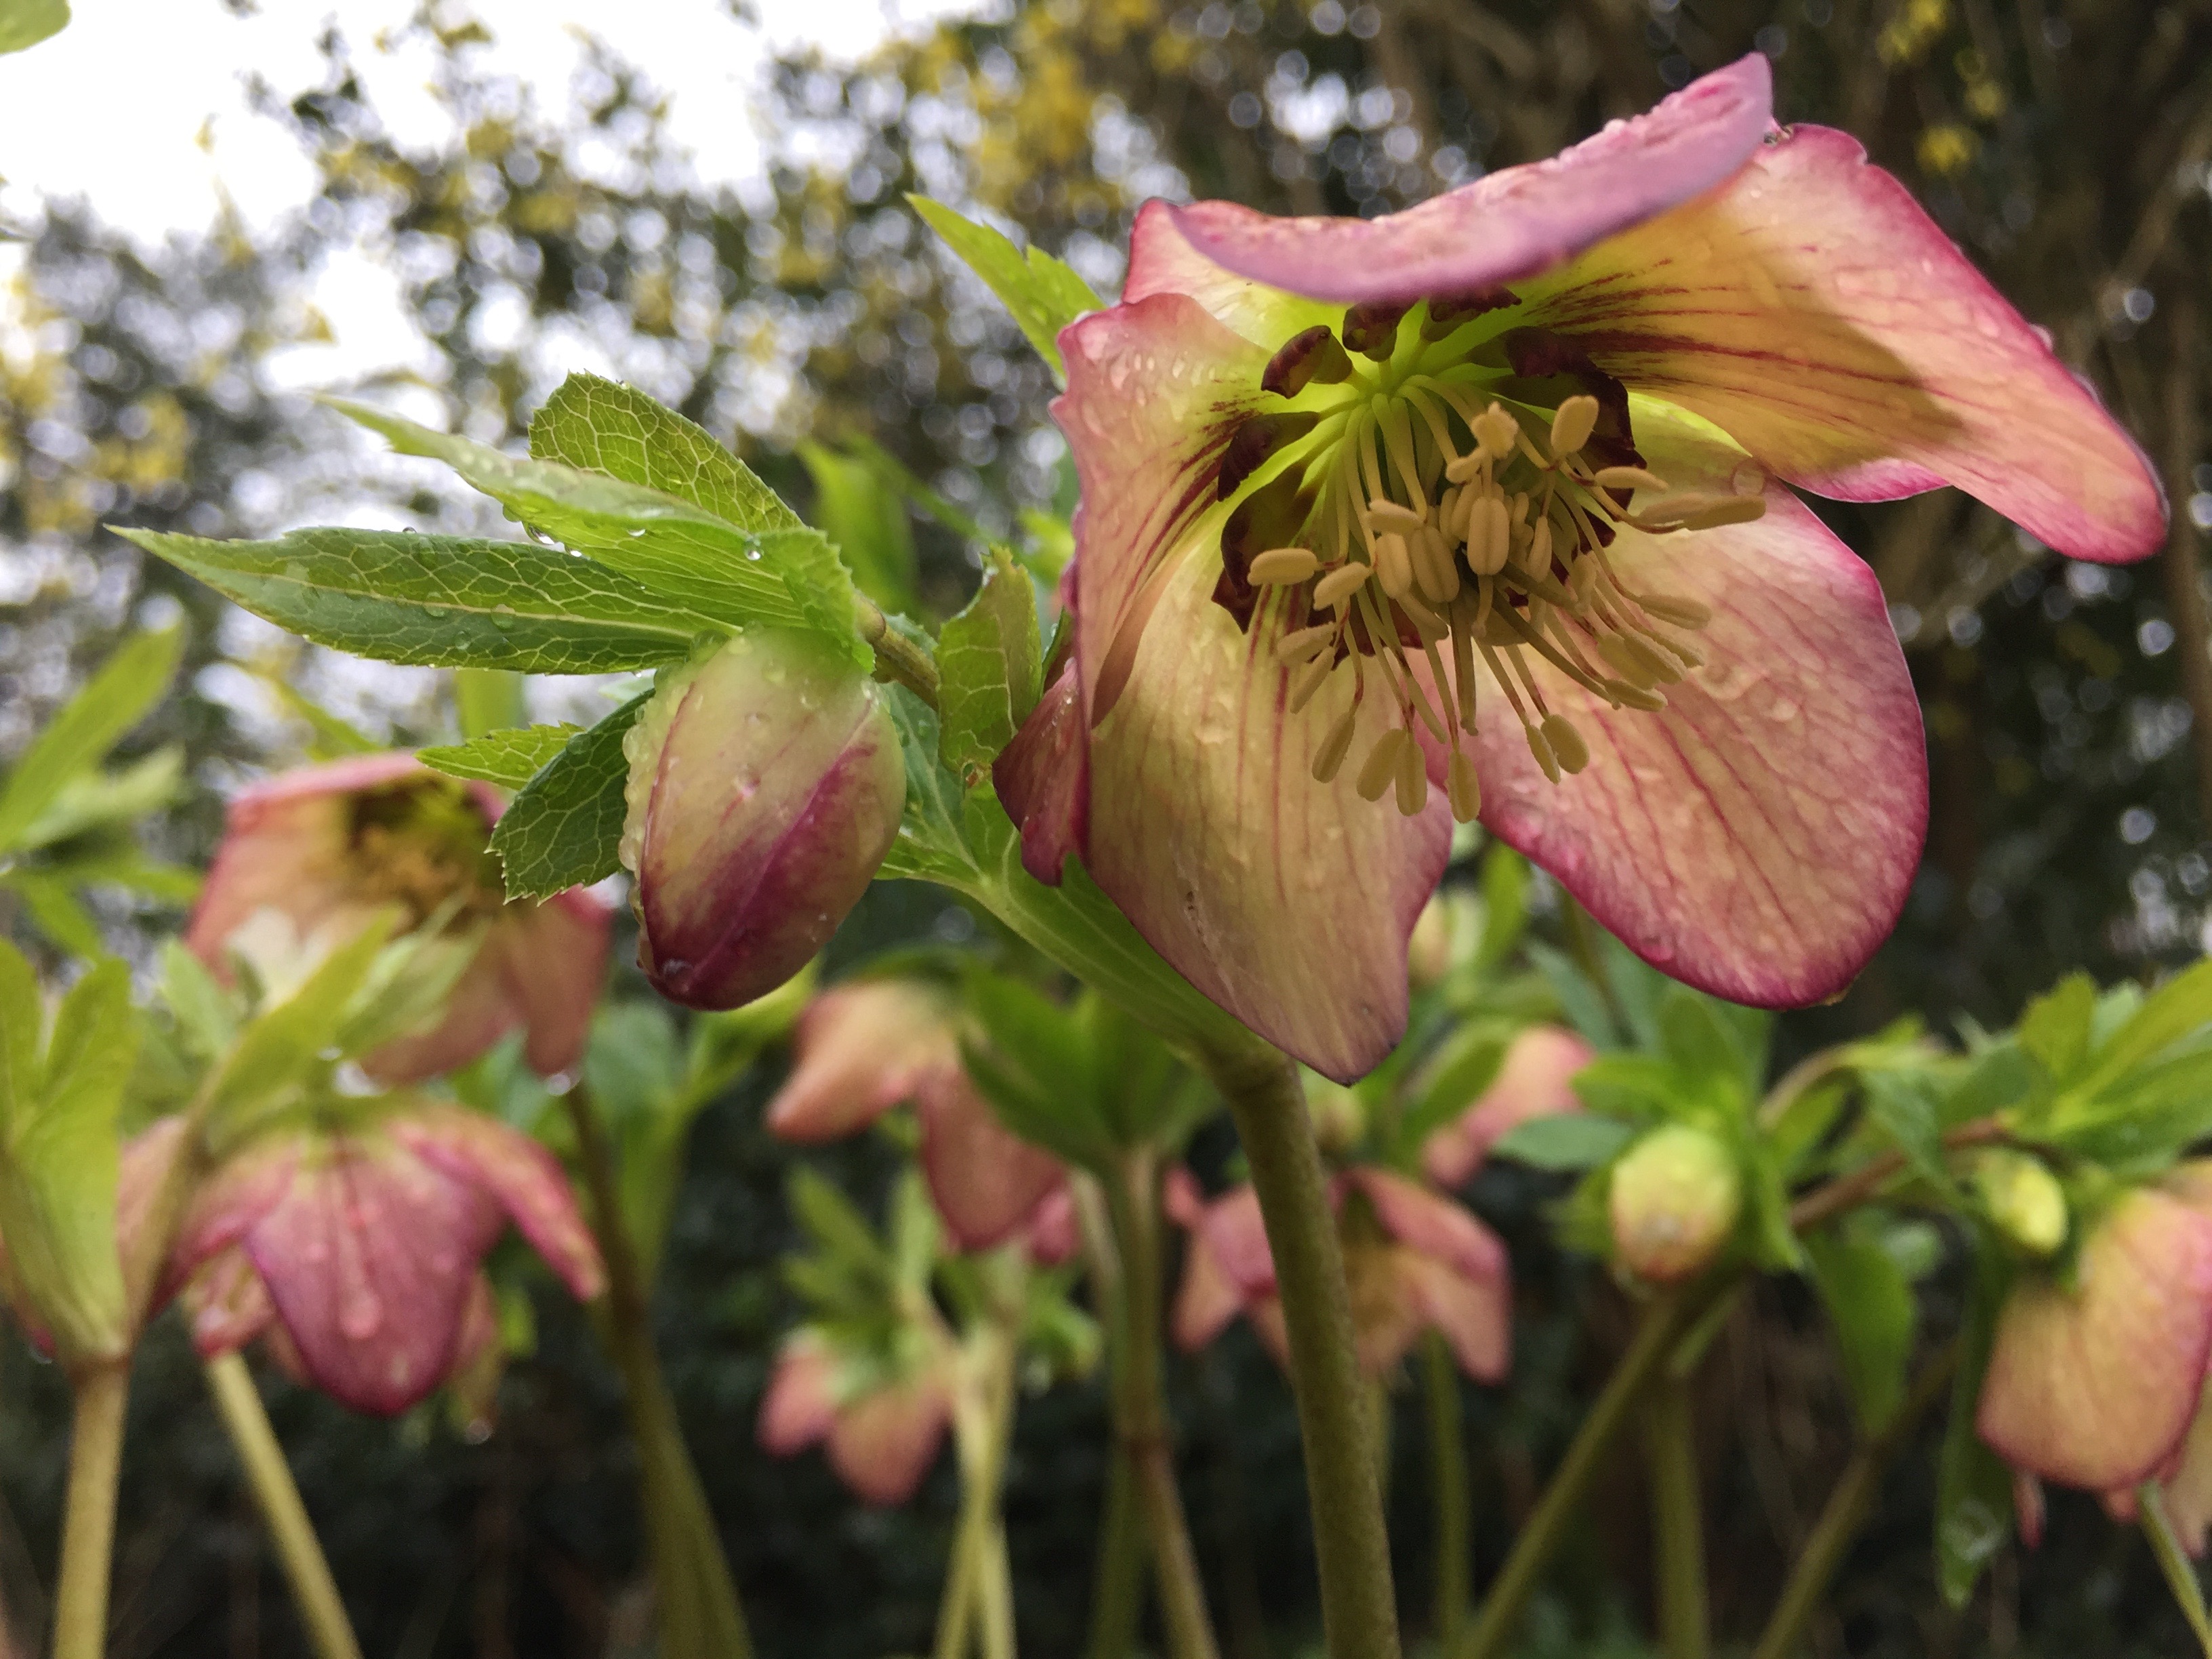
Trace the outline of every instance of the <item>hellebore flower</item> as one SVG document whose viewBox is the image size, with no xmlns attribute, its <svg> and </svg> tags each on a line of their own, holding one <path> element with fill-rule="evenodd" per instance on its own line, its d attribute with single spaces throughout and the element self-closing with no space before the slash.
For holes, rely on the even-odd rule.
<svg viewBox="0 0 2212 1659">
<path fill-rule="evenodd" d="M 1582 1105 L 1571 1080 L 1596 1057 L 1588 1043 L 1571 1031 L 1553 1025 L 1528 1026 L 1511 1040 L 1494 1080 L 1456 1119 L 1432 1132 L 1422 1146 L 1423 1172 L 1437 1186 L 1449 1189 L 1462 1186 L 1483 1164 L 1492 1146 L 1518 1125 L 1533 1118 L 1581 1111 Z"/>
<path fill-rule="evenodd" d="M 790 1455 L 823 1443 L 832 1468 L 867 1504 L 896 1507 L 910 1498 L 937 1458 L 951 1419 L 953 1402 L 950 1358 L 940 1356 L 905 1376 L 852 1376 L 819 1333 L 803 1329 L 788 1340 L 778 1358 L 761 1410 L 757 1431 L 760 1445 L 774 1455 Z"/>
<path fill-rule="evenodd" d="M 1663 1283 L 1690 1278 L 1713 1261 L 1734 1234 L 1742 1206 L 1742 1179 L 1735 1155 L 1716 1135 L 1689 1125 L 1672 1123 L 1650 1132 L 1631 1146 L 1612 1167 L 1607 1206 L 1616 1260 L 1642 1279 Z"/>
<path fill-rule="evenodd" d="M 357 1122 L 284 1130 L 262 1136 L 228 1159 L 193 1196 L 167 1263 L 167 1289 L 189 1288 L 196 1341 L 204 1353 L 227 1352 L 264 1334 L 298 1375 L 354 1410 L 382 1416 L 404 1412 L 477 1359 L 496 1326 L 480 1262 L 510 1220 L 581 1301 L 595 1298 L 605 1286 L 602 1261 L 557 1162 L 538 1143 L 493 1120 L 453 1106 L 401 1097 Z M 174 1131 L 156 1124 L 146 1136 Z"/>
<path fill-rule="evenodd" d="M 1244 1024 L 1340 1081 L 1363 1073 L 1394 1046 L 1407 1018 L 1407 938 L 1447 858 L 1451 817 L 1474 818 L 1547 869 L 1638 954 L 1682 981 L 1743 1003 L 1800 1005 L 1845 987 L 1896 918 L 1924 832 L 1927 783 L 1918 708 L 1875 580 L 1786 487 L 1875 500 L 1955 483 L 2074 558 L 2131 560 L 2161 540 L 2164 499 L 2140 452 L 1909 197 L 1844 133 L 1771 123 L 1768 64 L 1753 55 L 1542 164 L 1505 169 L 1407 211 L 1371 220 L 1273 219 L 1229 203 L 1148 204 L 1137 218 L 1122 301 L 1062 331 L 1068 390 L 1054 406 L 1077 465 L 1074 680 L 1042 704 L 999 770 L 1033 874 L 1050 881 L 1070 849 L 1168 962 Z"/>
<path fill-rule="evenodd" d="M 588 892 L 572 889 L 541 903 L 506 902 L 496 859 L 486 844 L 502 804 L 490 787 L 444 778 L 404 753 L 363 757 L 285 773 L 246 789 L 229 803 L 223 838 L 185 935 L 186 946 L 227 981 L 239 954 L 251 955 L 255 934 L 275 923 L 294 938 L 333 947 L 383 911 L 398 908 L 410 927 L 451 910 L 451 927 L 483 927 L 483 945 L 452 992 L 443 1019 L 431 1030 L 390 1043 L 369 1058 L 367 1069 L 386 1084 L 413 1082 L 464 1066 L 516 1028 L 524 1029 L 528 1064 L 551 1076 L 580 1065 L 605 968 L 610 924 L 605 905 Z"/>
<path fill-rule="evenodd" d="M 630 768 L 620 860 L 636 878 L 634 902 L 641 926 L 640 964 L 662 994 L 690 1007 L 729 1010 L 763 996 L 794 975 L 819 950 L 865 891 L 895 839 L 906 793 L 898 737 L 878 686 L 830 642 L 802 631 L 753 629 L 659 679 L 654 696 L 623 740 Z"/>
<path fill-rule="evenodd" d="M 1019 1237 L 1040 1264 L 1065 1261 L 1075 1247 L 1073 1209 L 1063 1168 L 1051 1155 L 1017 1138 L 1002 1127 L 967 1074 L 958 1047 L 957 1001 L 948 989 L 917 981 L 888 979 L 841 985 L 814 998 L 797 1023 L 793 1072 L 769 1105 L 765 1120 L 771 1132 L 789 1141 L 816 1144 L 850 1135 L 904 1102 L 914 1102 L 921 1127 L 920 1161 L 935 1206 L 956 1247 L 967 1251 L 988 1249 Z"/>
<path fill-rule="evenodd" d="M 2100 1491 L 2130 1488 L 2165 1471 L 2184 1450 L 2202 1398 L 2212 1344 L 2212 1177 L 2201 1164 L 2179 1170 L 2171 1189 L 2140 1187 L 2119 1197 L 2086 1234 L 2069 1282 L 2039 1273 L 2023 1278 L 2001 1310 L 1978 1408 L 1977 1428 L 1983 1440 L 2018 1469 L 2063 1484 Z"/>
<path fill-rule="evenodd" d="M 1501 1382 L 1511 1364 L 1510 1288 L 1504 1246 L 1467 1210 L 1406 1178 L 1370 1166 L 1346 1171 L 1331 1187 L 1339 1213 L 1359 1366 L 1371 1378 L 1395 1370 L 1425 1328 L 1442 1334 L 1463 1371 L 1479 1382 Z M 1255 1192 L 1248 1183 L 1208 1202 L 1186 1171 L 1171 1170 L 1164 1194 L 1166 1210 L 1188 1233 L 1183 1277 L 1170 1322 L 1174 1340 L 1188 1352 L 1203 1347 L 1242 1311 L 1279 1362 L 1287 1363 L 1287 1338 L 1272 1257 Z"/>
</svg>

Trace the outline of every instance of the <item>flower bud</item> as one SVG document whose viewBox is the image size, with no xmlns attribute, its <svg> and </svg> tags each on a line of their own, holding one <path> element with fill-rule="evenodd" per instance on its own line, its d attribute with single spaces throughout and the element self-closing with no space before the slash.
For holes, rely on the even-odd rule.
<svg viewBox="0 0 2212 1659">
<path fill-rule="evenodd" d="M 2067 1200 L 2057 1179 L 2039 1159 L 2027 1153 L 2001 1148 L 1985 1151 L 1976 1158 L 1972 1173 L 1974 1189 L 1989 1219 L 2008 1240 L 2028 1255 L 2039 1258 L 2051 1256 L 2065 1242 L 2069 1222 Z"/>
<path fill-rule="evenodd" d="M 830 641 L 798 630 L 753 629 L 661 679 L 656 694 L 624 740 L 630 767 L 621 860 L 635 875 L 641 965 L 665 996 L 691 1007 L 726 1009 L 751 1001 L 785 982 L 817 953 L 866 888 L 894 841 L 904 802 L 904 775 L 896 732 L 874 683 Z"/>
<path fill-rule="evenodd" d="M 1730 1151 L 1711 1133 L 1685 1125 L 1670 1125 L 1645 1134 L 1613 1168 L 1609 1203 L 1613 1236 L 1620 1262 L 1644 1279 L 1664 1282 L 1688 1278 L 1713 1261 L 1735 1229 L 1742 1200 L 1741 1176 Z"/>
</svg>

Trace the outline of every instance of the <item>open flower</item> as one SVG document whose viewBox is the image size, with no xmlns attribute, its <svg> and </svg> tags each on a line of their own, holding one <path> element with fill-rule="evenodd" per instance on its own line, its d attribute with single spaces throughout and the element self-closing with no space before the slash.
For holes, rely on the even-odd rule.
<svg viewBox="0 0 2212 1659">
<path fill-rule="evenodd" d="M 933 1355 L 908 1374 L 893 1376 L 843 1363 L 834 1344 L 816 1330 L 803 1328 L 788 1340 L 780 1354 L 762 1406 L 757 1432 L 762 1447 L 775 1455 L 791 1455 L 823 1443 L 832 1467 L 850 1488 L 871 1504 L 887 1507 L 902 1504 L 914 1494 L 939 1455 L 952 1418 L 952 1362 L 949 1355 Z"/>
<path fill-rule="evenodd" d="M 2135 559 L 2162 538 L 2162 492 L 2135 446 L 1917 206 L 1843 133 L 1772 125 L 1767 62 L 1753 55 L 1545 163 L 1504 170 L 1405 212 L 1371 220 L 1272 218 L 1227 203 L 1148 204 L 1137 219 L 1122 301 L 1062 332 L 1068 391 L 1054 407 L 1079 471 L 1073 678 L 1042 705 L 1000 771 L 1032 872 L 1049 881 L 1071 849 L 1169 963 L 1243 1022 L 1333 1078 L 1361 1074 L 1395 1045 L 1407 1017 L 1407 938 L 1447 858 L 1451 817 L 1475 817 L 1546 868 L 1645 959 L 1702 989 L 1765 1006 L 1811 1002 L 1845 986 L 1895 921 L 1925 827 L 1926 779 L 1918 708 L 1875 577 L 1787 488 L 1875 500 L 1955 483 L 2075 558 Z"/>
<path fill-rule="evenodd" d="M 797 1022 L 793 1072 L 767 1108 L 767 1127 L 784 1139 L 805 1143 L 831 1140 L 854 1133 L 902 1103 L 913 1102 L 921 1127 L 920 1160 L 932 1197 L 952 1241 L 962 1250 L 984 1250 L 1019 1237 L 1036 1261 L 1047 1265 L 1067 1259 L 1076 1246 L 1074 1212 L 1064 1170 L 1055 1158 L 1008 1133 L 977 1091 L 962 1063 L 957 1026 L 957 1004 L 949 989 L 920 981 L 887 979 L 842 985 L 815 998 Z"/>
<path fill-rule="evenodd" d="M 590 893 L 573 889 L 542 903 L 506 902 L 497 862 L 486 843 L 503 804 L 489 787 L 446 779 L 404 753 L 364 757 L 287 772 L 245 790 L 229 803 L 223 838 L 185 935 L 187 947 L 227 980 L 238 957 L 254 957 L 270 933 L 282 933 L 288 952 L 304 944 L 310 956 L 327 952 L 379 915 L 397 908 L 409 927 L 441 917 L 452 927 L 481 927 L 483 941 L 434 1028 L 380 1048 L 368 1065 L 380 1080 L 398 1085 L 436 1075 L 467 1063 L 515 1029 L 524 1029 L 528 1063 L 548 1076 L 579 1065 L 603 976 L 610 929 L 606 907 Z"/>
<path fill-rule="evenodd" d="M 259 1336 L 271 1339 L 280 1358 L 307 1382 L 355 1410 L 386 1416 L 407 1410 L 477 1359 L 496 1330 L 480 1261 L 511 1220 L 581 1301 L 597 1297 L 605 1285 L 602 1261 L 556 1161 L 539 1144 L 493 1120 L 450 1105 L 395 1096 L 353 1121 L 283 1130 L 261 1136 L 226 1161 L 194 1195 L 167 1262 L 167 1287 L 184 1290 L 202 1352 L 229 1352 Z M 173 1127 L 157 1124 L 141 1138 L 173 1134 Z"/>
<path fill-rule="evenodd" d="M 1510 1368 L 1510 1288 L 1504 1246 L 1467 1210 L 1406 1178 L 1371 1166 L 1346 1171 L 1331 1188 L 1338 1208 L 1360 1369 L 1371 1378 L 1385 1376 L 1396 1367 L 1425 1329 L 1443 1335 L 1465 1373 L 1480 1382 L 1500 1382 Z M 1279 1360 L 1287 1363 L 1287 1338 L 1273 1261 L 1256 1194 L 1244 1184 L 1208 1202 L 1185 1170 L 1176 1170 L 1165 1182 L 1164 1206 L 1188 1233 L 1183 1278 L 1170 1321 L 1174 1339 L 1188 1352 L 1203 1347 L 1241 1311 Z"/>
<path fill-rule="evenodd" d="M 1441 1188 L 1462 1186 L 1480 1168 L 1493 1146 L 1522 1123 L 1537 1117 L 1580 1111 L 1583 1105 L 1571 1087 L 1572 1079 L 1596 1058 L 1589 1045 L 1574 1033 L 1555 1025 L 1532 1025 L 1513 1037 L 1492 1084 L 1455 1119 L 1431 1133 L 1421 1149 L 1424 1173 Z"/>
</svg>

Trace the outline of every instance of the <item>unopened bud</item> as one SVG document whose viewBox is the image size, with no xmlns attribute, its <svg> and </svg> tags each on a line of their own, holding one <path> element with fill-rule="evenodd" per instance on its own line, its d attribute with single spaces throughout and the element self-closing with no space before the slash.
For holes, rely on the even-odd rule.
<svg viewBox="0 0 2212 1659">
<path fill-rule="evenodd" d="M 815 955 L 867 887 L 895 838 L 904 801 L 904 774 L 896 732 L 874 683 L 829 640 L 796 630 L 753 629 L 663 679 L 623 745 L 630 767 L 621 860 L 635 875 L 641 965 L 665 996 L 695 1008 L 734 1008 L 775 989 Z"/>
<path fill-rule="evenodd" d="M 1982 1152 L 1974 1161 L 1972 1176 L 1974 1189 L 1989 1219 L 2008 1240 L 2032 1256 L 2046 1257 L 2055 1254 L 2065 1241 L 2069 1223 L 2068 1203 L 2060 1184 L 2042 1160 L 2025 1152 L 1999 1147 Z"/>
<path fill-rule="evenodd" d="M 1620 1262 L 1642 1278 L 1662 1282 L 1681 1279 L 1696 1273 L 1716 1257 L 1735 1230 L 1741 1203 L 1741 1179 L 1733 1154 L 1717 1138 L 1703 1130 L 1680 1124 L 1658 1128 L 1640 1139 L 1613 1167 L 1609 1202 L 1613 1241 Z"/>
</svg>

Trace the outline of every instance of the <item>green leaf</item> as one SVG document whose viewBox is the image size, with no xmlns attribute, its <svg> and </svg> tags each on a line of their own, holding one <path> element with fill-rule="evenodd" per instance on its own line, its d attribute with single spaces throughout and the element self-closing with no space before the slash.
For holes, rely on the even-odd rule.
<svg viewBox="0 0 2212 1659">
<path fill-rule="evenodd" d="M 453 777 L 490 782 L 511 789 L 520 789 L 558 755 L 582 728 L 566 724 L 532 726 L 489 732 L 461 744 L 426 747 L 416 751 L 416 758 L 436 770 Z"/>
<path fill-rule="evenodd" d="M 1515 1127 L 1492 1147 L 1492 1155 L 1553 1172 L 1581 1171 L 1610 1162 L 1637 1134 L 1632 1125 L 1597 1114 L 1571 1113 L 1531 1118 Z"/>
<path fill-rule="evenodd" d="M 2076 973 L 2068 976 L 2051 992 L 2029 1002 L 2017 1027 L 2020 1045 L 2039 1062 L 2052 1081 L 2062 1085 L 2071 1079 L 2087 1054 L 2097 996 L 2095 985 L 2087 974 Z"/>
<path fill-rule="evenodd" d="M 843 455 L 816 442 L 801 443 L 799 453 L 817 488 L 813 515 L 817 525 L 839 549 L 861 588 L 886 614 L 911 613 L 917 610 L 915 548 L 907 507 L 898 490 L 867 460 Z"/>
<path fill-rule="evenodd" d="M 618 845 L 627 811 L 625 792 L 629 769 L 623 739 L 648 700 L 650 693 L 631 699 L 590 728 L 574 736 L 523 786 L 494 830 L 489 847 L 501 857 L 508 897 L 544 898 L 572 886 L 592 884 L 619 869 Z"/>
<path fill-rule="evenodd" d="M 1061 261 L 1032 245 L 1025 253 L 1000 232 L 970 221 L 945 204 L 915 194 L 907 198 L 921 217 L 1004 303 L 1027 338 L 1051 369 L 1056 380 L 1065 384 L 1065 371 L 1056 341 L 1060 330 L 1085 313 L 1103 308 L 1103 302 L 1081 277 Z"/>
<path fill-rule="evenodd" d="M 678 498 L 742 529 L 765 531 L 801 529 L 804 522 L 781 499 L 706 430 L 635 388 L 586 374 L 571 374 L 533 417 L 529 437 L 533 457 L 620 480 Z"/>
<path fill-rule="evenodd" d="M 210 1124 L 220 1132 L 240 1128 L 248 1116 L 284 1103 L 324 1065 L 351 1002 L 368 982 L 390 933 L 389 915 L 374 921 L 329 954 L 288 998 L 260 1011 L 230 1047 L 210 1085 Z"/>
<path fill-rule="evenodd" d="M 1863 1077 L 1868 1107 L 1875 1120 L 1904 1156 L 1911 1171 L 1942 1192 L 1955 1193 L 1942 1138 L 1944 1119 L 1939 1080 L 1925 1070 L 1867 1071 Z"/>
<path fill-rule="evenodd" d="M 0 0 L 0 55 L 22 51 L 58 33 L 71 19 L 67 0 Z"/>
<path fill-rule="evenodd" d="M 700 634 L 722 631 L 714 621 L 599 563 L 526 541 L 507 542 L 334 528 L 296 531 L 273 543 L 222 542 L 143 531 L 118 532 L 266 619 L 323 645 L 394 664 L 496 667 L 547 673 L 587 673 L 653 666 L 685 659 Z"/>
<path fill-rule="evenodd" d="M 2146 998 L 2140 1009 L 2094 1054 L 2089 1074 L 2079 1085 L 2081 1092 L 2090 1094 L 2184 1037 L 2192 1036 L 2212 1022 L 2212 958 L 2205 959 L 2174 975 Z"/>
<path fill-rule="evenodd" d="M 2010 1537 L 2013 1525 L 2011 1473 L 2007 1465 L 1981 1439 L 1974 1426 L 1978 1402 L 1994 1339 L 1997 1316 L 2010 1284 L 2010 1272 L 1998 1249 L 1986 1244 L 1977 1253 L 1975 1277 L 1960 1336 L 1960 1363 L 1954 1382 L 1945 1437 L 1938 1461 L 1935 1538 L 1941 1589 L 1953 1608 L 1964 1607 L 1981 1573 Z"/>
<path fill-rule="evenodd" d="M 16 845 L 26 850 L 46 848 L 99 830 L 125 824 L 165 806 L 175 797 L 183 776 L 183 750 L 170 744 L 128 763 L 106 771 L 84 771 L 70 778 L 21 836 Z"/>
<path fill-rule="evenodd" d="M 942 628 L 936 653 L 939 671 L 940 750 L 944 762 L 971 787 L 980 782 L 1036 704 L 1042 691 L 1042 655 L 1035 592 L 1030 579 L 1003 550 L 997 550 L 973 602 Z"/>
<path fill-rule="evenodd" d="M 190 1051 L 200 1060 L 210 1061 L 223 1054 L 236 1038 L 240 1012 L 236 995 L 219 982 L 198 957 L 175 939 L 165 941 L 161 950 L 161 994 Z"/>
<path fill-rule="evenodd" d="M 2197 1566 L 2174 1528 L 2160 1483 L 2154 1480 L 2141 1483 L 2136 1492 L 2140 1522 L 2172 1593 L 2205 1659 L 2212 1659 L 2212 1610 L 2209 1610 Z"/>
<path fill-rule="evenodd" d="M 103 947 L 98 927 L 71 890 L 71 883 L 48 872 L 34 869 L 0 872 L 0 884 L 15 891 L 33 923 L 66 952 L 82 957 L 96 957 Z"/>
<path fill-rule="evenodd" d="M 1525 928 L 1528 913 L 1528 865 L 1519 854 L 1500 843 L 1492 847 L 1484 858 L 1480 878 L 1483 908 L 1483 933 L 1475 957 L 1476 965 L 1486 970 L 1500 966 L 1510 956 Z"/>
<path fill-rule="evenodd" d="M 1564 952 L 1538 941 L 1528 945 L 1528 957 L 1553 992 L 1569 1024 L 1600 1053 L 1621 1048 L 1624 1038 L 1608 1006 L 1605 991 Z"/>
<path fill-rule="evenodd" d="M 975 1030 L 963 1036 L 963 1052 L 971 1078 L 1008 1131 L 1089 1170 L 1103 1170 L 1115 1152 L 1116 1138 L 1100 1110 L 1100 1056 L 1093 1053 L 1082 1020 L 1024 983 L 979 969 L 966 976 L 966 1004 Z"/>
<path fill-rule="evenodd" d="M 1814 1280 L 1828 1311 L 1838 1344 L 1844 1379 L 1857 1413 L 1862 1433 L 1870 1439 L 1887 1425 L 1905 1395 L 1906 1368 L 1914 1340 L 1917 1310 L 1911 1284 L 1893 1253 L 1881 1241 L 1877 1218 L 1860 1215 L 1847 1227 L 1823 1232 L 1804 1241 Z"/>
<path fill-rule="evenodd" d="M 72 780 L 98 766 L 120 738 L 143 718 L 165 693 L 182 650 L 182 633 L 175 629 L 136 635 L 118 648 L 38 735 L 0 787 L 0 850 L 26 846 L 28 833 Z"/>
</svg>

